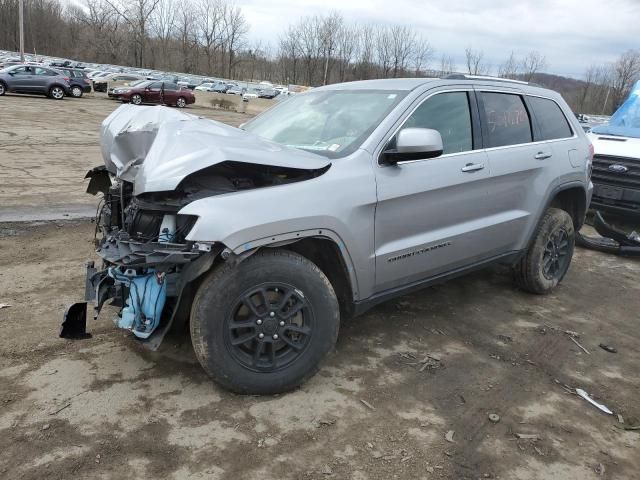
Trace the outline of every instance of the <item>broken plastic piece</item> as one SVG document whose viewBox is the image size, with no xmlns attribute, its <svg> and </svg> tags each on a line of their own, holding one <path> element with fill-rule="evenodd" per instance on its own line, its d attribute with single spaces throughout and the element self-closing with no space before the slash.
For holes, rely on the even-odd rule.
<svg viewBox="0 0 640 480">
<path fill-rule="evenodd" d="M 87 302 L 79 302 L 71 305 L 67 308 L 64 314 L 64 318 L 59 336 L 60 338 L 73 339 L 83 339 L 93 337 L 90 333 L 86 332 L 86 320 Z"/>
<path fill-rule="evenodd" d="M 596 237 L 583 235 L 578 232 L 576 235 L 576 240 L 577 244 L 583 247 L 603 252 L 616 254 L 621 256 L 640 257 L 640 238 L 635 231 L 628 235 L 610 225 L 605 221 L 600 212 L 596 212 L 594 220 L 594 228 L 602 237 Z"/>
<path fill-rule="evenodd" d="M 576 388 L 576 393 L 581 397 L 586 400 L 600 410 L 610 415 L 613 415 L 613 413 L 610 409 L 594 400 L 583 390 L 578 388 L 577 390 Z"/>
<path fill-rule="evenodd" d="M 611 353 L 617 353 L 617 351 L 615 348 L 605 344 L 601 343 L 598 345 L 604 350 Z"/>
</svg>

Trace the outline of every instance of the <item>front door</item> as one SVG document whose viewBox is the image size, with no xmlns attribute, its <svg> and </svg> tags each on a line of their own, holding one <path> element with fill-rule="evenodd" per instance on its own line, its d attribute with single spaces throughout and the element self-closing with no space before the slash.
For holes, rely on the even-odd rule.
<svg viewBox="0 0 640 480">
<path fill-rule="evenodd" d="M 402 162 L 395 166 L 380 165 L 376 167 L 378 202 L 375 219 L 376 279 L 376 293 L 405 285 L 477 262 L 491 255 L 493 248 L 491 238 L 494 221 L 490 216 L 487 196 L 489 188 L 490 170 L 486 152 L 481 148 L 477 105 L 473 91 L 460 90 L 439 92 L 428 96 L 405 121 L 401 128 L 430 128 L 439 131 L 442 137 L 444 150 L 440 157 Z"/>
<path fill-rule="evenodd" d="M 154 82 L 148 86 L 145 90 L 143 96 L 143 101 L 146 103 L 161 103 L 162 82 Z"/>
<path fill-rule="evenodd" d="M 33 67 L 29 66 L 22 66 L 11 70 L 12 78 L 12 85 L 11 89 L 16 91 L 25 92 L 33 92 Z"/>
</svg>

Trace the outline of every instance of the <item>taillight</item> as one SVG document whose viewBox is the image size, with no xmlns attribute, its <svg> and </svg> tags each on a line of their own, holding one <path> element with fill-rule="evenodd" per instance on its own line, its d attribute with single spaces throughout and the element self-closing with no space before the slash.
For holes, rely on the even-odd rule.
<svg viewBox="0 0 640 480">
<path fill-rule="evenodd" d="M 70 78 L 68 77 L 63 77 L 63 79 L 67 82 L 71 81 L 70 80 Z"/>
<path fill-rule="evenodd" d="M 84 79 L 84 81 L 86 84 L 90 84 L 92 82 L 88 79 Z"/>
</svg>

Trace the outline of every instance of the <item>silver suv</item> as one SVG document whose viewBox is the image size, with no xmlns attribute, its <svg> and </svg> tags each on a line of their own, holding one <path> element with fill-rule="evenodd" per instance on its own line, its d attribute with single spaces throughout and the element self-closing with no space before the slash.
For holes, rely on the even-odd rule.
<svg viewBox="0 0 640 480">
<path fill-rule="evenodd" d="M 95 302 L 95 315 L 108 298 L 121 309 L 114 321 L 155 350 L 168 330 L 188 326 L 197 357 L 211 378 L 235 392 L 266 394 L 289 390 L 314 375 L 322 358 L 334 348 L 341 318 L 359 314 L 384 300 L 498 262 L 512 265 L 517 286 L 538 295 L 550 291 L 563 279 L 572 258 L 575 232 L 581 227 L 593 188 L 589 178 L 593 151 L 577 121 L 559 94 L 524 83 L 477 77 L 457 77 L 445 79 L 404 79 L 364 81 L 327 86 L 297 95 L 258 116 L 240 129 L 161 107 L 120 107 L 103 122 L 102 149 L 105 165 L 88 172 L 90 193 L 104 193 L 97 220 L 101 237 L 96 244 L 101 264 L 88 263 L 86 300 Z M 60 336 L 85 337 L 86 302 L 68 308 Z"/>
</svg>

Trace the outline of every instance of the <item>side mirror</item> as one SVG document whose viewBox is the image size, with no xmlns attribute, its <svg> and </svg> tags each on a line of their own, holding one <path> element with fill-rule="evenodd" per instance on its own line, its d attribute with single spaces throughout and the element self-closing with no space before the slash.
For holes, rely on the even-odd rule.
<svg viewBox="0 0 640 480">
<path fill-rule="evenodd" d="M 443 145 L 441 135 L 437 130 L 422 128 L 404 128 L 397 133 L 394 148 L 387 148 L 382 154 L 382 163 L 390 165 L 395 165 L 399 162 L 405 161 L 426 159 L 440 156 L 443 152 Z"/>
</svg>

